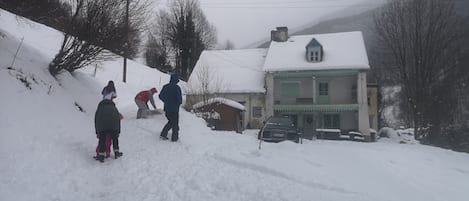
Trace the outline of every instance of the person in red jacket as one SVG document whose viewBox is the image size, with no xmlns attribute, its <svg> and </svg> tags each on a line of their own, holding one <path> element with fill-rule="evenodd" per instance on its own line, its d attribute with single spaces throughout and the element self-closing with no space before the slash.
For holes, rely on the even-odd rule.
<svg viewBox="0 0 469 201">
<path fill-rule="evenodd" d="M 138 93 L 135 97 L 135 103 L 136 103 L 138 108 L 137 115 L 137 119 L 144 118 L 148 115 L 149 108 L 147 104 L 147 103 L 149 100 L 154 109 L 156 109 L 156 108 L 153 96 L 157 92 L 156 88 L 152 88 L 149 90 L 145 90 Z"/>
</svg>

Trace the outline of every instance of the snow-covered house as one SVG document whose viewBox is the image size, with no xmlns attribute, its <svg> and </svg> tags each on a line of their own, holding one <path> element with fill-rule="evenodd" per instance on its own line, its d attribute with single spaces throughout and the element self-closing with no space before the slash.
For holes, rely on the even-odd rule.
<svg viewBox="0 0 469 201">
<path fill-rule="evenodd" d="M 266 118 L 265 113 L 265 100 L 264 73 L 262 70 L 267 52 L 267 49 L 244 49 L 242 50 L 217 50 L 203 51 L 189 78 L 186 91 L 186 105 L 187 109 L 193 109 L 193 105 L 201 102 L 208 104 L 210 98 L 224 98 L 219 100 L 224 100 L 237 102 L 245 107 L 239 120 L 233 118 L 233 124 L 241 122 L 241 130 L 248 128 L 259 128 Z M 230 106 L 230 104 L 220 104 L 220 106 Z"/>
<path fill-rule="evenodd" d="M 369 69 L 369 65 L 363 37 L 361 32 L 350 32 L 294 36 L 288 37 L 287 28 L 279 28 L 271 34 L 272 40 L 265 61 L 263 69 L 266 73 L 265 77 L 266 91 L 266 116 L 279 115 L 290 116 L 299 128 L 303 128 L 304 136 L 312 135 L 318 129 L 339 129 L 344 133 L 351 131 L 358 131 L 366 136 L 369 136 L 369 120 L 367 98 L 367 86 L 366 73 Z"/>
<path fill-rule="evenodd" d="M 239 103 L 235 101 L 224 98 L 216 97 L 218 98 L 211 98 L 205 101 L 202 101 L 193 105 L 192 109 L 193 108 L 197 115 L 207 120 L 208 126 L 213 128 L 215 130 L 226 130 L 235 131 L 239 133 L 243 132 L 243 121 L 242 123 L 245 107 Z"/>
<path fill-rule="evenodd" d="M 288 36 L 288 28 L 280 27 L 271 32 L 272 40 L 268 49 L 213 50 L 209 51 L 204 51 L 200 57 L 187 84 L 192 87 L 188 92 L 188 105 L 191 106 L 196 103 L 214 97 L 223 97 L 240 103 L 246 107 L 242 121 L 245 127 L 259 128 L 268 117 L 276 115 L 290 116 L 298 128 L 302 129 L 305 136 L 312 136 L 318 130 L 331 129 L 338 130 L 345 134 L 349 132 L 361 132 L 366 138 L 369 134 L 371 115 L 368 111 L 367 83 L 366 74 L 369 69 L 369 65 L 363 37 L 361 32 L 348 32 L 324 34 Z"/>
</svg>

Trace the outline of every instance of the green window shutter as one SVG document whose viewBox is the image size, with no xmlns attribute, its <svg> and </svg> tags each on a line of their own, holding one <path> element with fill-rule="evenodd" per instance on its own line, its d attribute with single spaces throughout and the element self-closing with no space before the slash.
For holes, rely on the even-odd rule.
<svg viewBox="0 0 469 201">
<path fill-rule="evenodd" d="M 284 82 L 281 84 L 282 96 L 282 97 L 289 98 L 297 98 L 299 95 L 299 83 L 297 82 Z"/>
<path fill-rule="evenodd" d="M 329 94 L 329 87 L 327 82 L 320 82 L 319 85 L 319 95 L 322 96 L 328 96 Z"/>
</svg>

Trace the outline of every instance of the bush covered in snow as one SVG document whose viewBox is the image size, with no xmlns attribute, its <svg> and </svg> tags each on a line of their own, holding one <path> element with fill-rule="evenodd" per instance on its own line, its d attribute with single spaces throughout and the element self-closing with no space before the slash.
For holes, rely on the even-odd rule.
<svg viewBox="0 0 469 201">
<path fill-rule="evenodd" d="M 406 129 L 402 128 L 396 130 L 392 128 L 386 127 L 382 127 L 378 132 L 378 136 L 382 139 L 387 139 L 400 143 L 405 144 L 409 143 L 411 144 L 415 144 L 420 143 L 414 139 L 413 131 L 414 130 L 410 128 Z"/>
</svg>

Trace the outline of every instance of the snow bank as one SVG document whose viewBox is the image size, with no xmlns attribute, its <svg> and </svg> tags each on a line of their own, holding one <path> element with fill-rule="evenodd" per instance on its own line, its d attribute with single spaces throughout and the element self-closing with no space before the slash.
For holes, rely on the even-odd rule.
<svg viewBox="0 0 469 201">
<path fill-rule="evenodd" d="M 413 129 L 403 129 L 394 130 L 393 128 L 385 127 L 381 129 L 380 129 L 378 133 L 379 138 L 381 136 L 380 141 L 389 141 L 401 143 L 415 144 L 419 144 L 419 142 L 414 138 L 414 134 Z"/>
</svg>

